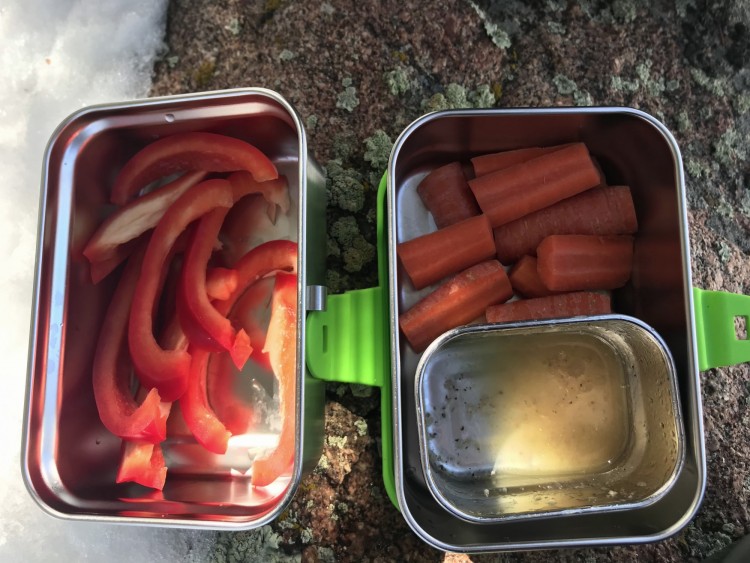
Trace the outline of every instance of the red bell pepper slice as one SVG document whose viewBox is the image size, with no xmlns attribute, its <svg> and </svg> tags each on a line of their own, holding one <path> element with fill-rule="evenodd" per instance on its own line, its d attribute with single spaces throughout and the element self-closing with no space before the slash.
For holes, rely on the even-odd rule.
<svg viewBox="0 0 750 563">
<path fill-rule="evenodd" d="M 235 202 L 247 195 L 254 194 L 261 194 L 268 204 L 275 204 L 267 207 L 271 221 L 275 223 L 275 206 L 279 207 L 283 213 L 287 213 L 291 205 L 287 179 L 284 175 L 272 180 L 262 181 L 255 179 L 253 175 L 245 171 L 238 171 L 229 175 L 227 179 L 232 184 Z"/>
<path fill-rule="evenodd" d="M 252 406 L 238 397 L 233 384 L 235 378 L 234 367 L 229 356 L 225 354 L 212 354 L 206 373 L 206 384 L 208 400 L 215 414 L 232 435 L 245 433 L 254 422 L 254 411 Z"/>
<path fill-rule="evenodd" d="M 190 369 L 190 354 L 184 350 L 164 350 L 156 341 L 153 331 L 154 310 L 161 287 L 162 267 L 175 241 L 192 221 L 217 208 L 232 206 L 231 184 L 224 180 L 208 180 L 194 186 L 182 195 L 167 211 L 157 225 L 150 239 L 144 258 L 131 309 L 128 331 L 128 339 L 130 354 L 138 376 L 142 384 L 149 388 L 156 387 L 164 401 L 175 401 L 186 391 Z"/>
<path fill-rule="evenodd" d="M 139 405 L 134 398 L 130 390 L 131 366 L 125 355 L 128 318 L 143 259 L 144 251 L 143 247 L 129 259 L 109 306 L 101 328 L 93 364 L 93 387 L 95 399 L 100 418 L 105 427 L 115 435 L 128 440 L 140 440 L 153 443 L 158 443 L 166 438 L 166 419 L 160 411 L 160 393 L 155 389 L 151 389 Z"/>
<path fill-rule="evenodd" d="M 209 358 L 211 354 L 208 350 L 194 349 L 192 353 L 189 384 L 187 390 L 179 401 L 182 416 L 196 439 L 205 449 L 217 454 L 223 454 L 227 451 L 228 440 L 231 434 L 218 418 L 208 403 L 206 385 L 206 374 Z"/>
<path fill-rule="evenodd" d="M 116 179 L 111 194 L 111 201 L 118 205 L 123 205 L 139 191 L 153 181 L 181 171 L 198 170 L 213 172 L 228 172 L 242 170 L 249 172 L 256 181 L 261 182 L 278 178 L 278 171 L 272 162 L 258 149 L 250 144 L 235 138 L 211 133 L 193 132 L 172 135 L 161 139 L 147 145 L 132 157 L 121 170 Z"/>
<path fill-rule="evenodd" d="M 92 283 L 97 284 L 106 277 L 131 255 L 137 245 L 138 241 L 137 239 L 121 245 L 114 251 L 112 257 L 100 261 L 94 262 L 90 264 L 90 272 Z"/>
<path fill-rule="evenodd" d="M 177 294 L 177 309 L 180 322 L 192 345 L 211 351 L 228 351 L 239 370 L 243 367 L 252 350 L 246 333 L 242 330 L 236 331 L 229 320 L 218 312 L 210 302 L 206 290 L 206 273 L 207 265 L 220 229 L 228 209 L 220 208 L 205 215 L 200 221 L 194 232 L 186 253 Z"/>
<path fill-rule="evenodd" d="M 265 348 L 268 352 L 273 370 L 279 382 L 279 396 L 282 426 L 278 445 L 268 456 L 254 461 L 252 469 L 252 483 L 256 486 L 268 486 L 289 469 L 293 462 L 295 454 L 296 407 L 297 351 L 297 278 L 295 274 L 277 273 L 273 296 L 271 318 Z"/>
<path fill-rule="evenodd" d="M 224 300 L 229 298 L 233 291 L 235 291 L 238 285 L 238 275 L 236 271 L 231 269 L 219 267 L 209 268 L 206 272 L 206 280 L 205 285 L 208 298 L 212 300 Z"/>
<path fill-rule="evenodd" d="M 266 338 L 266 330 L 263 325 L 263 317 L 268 320 L 266 311 L 270 308 L 274 283 L 273 278 L 265 278 L 259 280 L 250 286 L 239 299 L 233 310 L 230 318 L 247 332 L 253 345 L 252 360 L 264 369 L 271 372 L 272 368 L 268 354 L 264 349 Z"/>
<path fill-rule="evenodd" d="M 184 192 L 204 179 L 207 173 L 200 171 L 187 173 L 173 181 L 131 202 L 108 217 L 100 226 L 88 241 L 83 253 L 92 265 L 98 262 L 110 260 L 118 256 L 118 249 L 125 243 L 136 238 L 148 230 L 154 228 L 168 207 L 181 196 Z"/>
<path fill-rule="evenodd" d="M 190 371 L 190 383 L 186 392 L 180 400 L 181 411 L 185 421 L 198 442 L 210 451 L 223 454 L 226 450 L 229 433 L 210 406 L 207 395 L 206 380 L 209 352 L 198 349 L 193 351 L 193 360 Z M 261 277 L 269 273 L 290 270 L 296 273 L 297 267 L 297 243 L 289 241 L 277 240 L 262 244 L 250 251 L 237 263 L 235 268 L 239 276 L 239 285 L 229 299 L 215 303 L 218 313 L 226 316 L 246 289 Z M 293 385 L 290 392 L 294 392 Z"/>
<path fill-rule="evenodd" d="M 132 482 L 159 490 L 163 489 L 166 480 L 167 470 L 161 446 L 157 444 L 124 441 L 122 445 L 121 458 L 116 478 L 116 483 Z"/>
</svg>

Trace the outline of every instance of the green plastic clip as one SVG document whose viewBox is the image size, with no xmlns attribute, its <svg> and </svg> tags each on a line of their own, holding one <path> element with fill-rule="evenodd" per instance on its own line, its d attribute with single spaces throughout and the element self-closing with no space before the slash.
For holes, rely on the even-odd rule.
<svg viewBox="0 0 750 563">
<path fill-rule="evenodd" d="M 393 450 L 393 417 L 392 408 L 389 336 L 387 248 L 385 227 L 386 175 L 379 184 L 377 212 L 377 238 L 379 286 L 372 288 L 328 296 L 326 310 L 308 313 L 306 328 L 306 360 L 309 371 L 314 377 L 327 381 L 368 385 L 381 388 L 381 413 L 383 476 L 385 488 L 392 503 L 399 509 L 396 495 Z"/>
<path fill-rule="evenodd" d="M 693 288 L 693 292 L 698 350 L 699 367 L 701 371 L 712 368 L 733 365 L 750 361 L 750 341 L 745 334 L 743 339 L 738 335 L 735 320 L 737 316 L 745 319 L 746 330 L 750 330 L 750 297 L 743 295 L 719 291 L 712 291 Z"/>
</svg>

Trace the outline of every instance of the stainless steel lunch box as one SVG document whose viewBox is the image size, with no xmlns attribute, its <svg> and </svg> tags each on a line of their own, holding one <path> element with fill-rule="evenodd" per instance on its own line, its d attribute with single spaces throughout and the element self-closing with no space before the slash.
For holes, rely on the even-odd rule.
<svg viewBox="0 0 750 563">
<path fill-rule="evenodd" d="M 399 506 L 410 527 L 432 546 L 451 551 L 476 552 L 605 545 L 650 542 L 669 537 L 686 525 L 699 506 L 705 487 L 705 458 L 686 212 L 684 178 L 680 153 L 674 138 L 660 122 L 640 111 L 623 108 L 562 108 L 558 109 L 462 110 L 427 115 L 411 124 L 397 140 L 388 167 L 388 230 L 392 372 L 394 403 L 395 477 Z M 684 461 L 671 488 L 657 500 L 645 506 L 607 512 L 582 512 L 551 519 L 524 519 L 482 524 L 459 518 L 441 506 L 428 489 L 419 450 L 418 412 L 414 390 L 419 358 L 399 335 L 396 318 L 422 295 L 412 289 L 397 261 L 395 245 L 434 228 L 428 215 L 417 199 L 416 186 L 430 169 L 450 161 L 465 160 L 479 154 L 530 146 L 549 146 L 573 141 L 585 141 L 611 183 L 630 185 L 639 221 L 633 278 L 629 285 L 613 294 L 613 307 L 620 313 L 634 316 L 652 326 L 663 339 L 673 358 L 685 431 Z M 670 259 L 669 264 L 655 262 L 646 250 L 657 245 Z"/>
<path fill-rule="evenodd" d="M 475 523 L 494 523 L 519 519 L 563 517 L 590 512 L 637 509 L 657 501 L 673 484 L 682 464 L 684 440 L 673 360 L 664 342 L 650 327 L 632 317 L 607 315 L 498 325 L 470 325 L 451 330 L 434 341 L 423 354 L 418 364 L 415 385 L 421 458 L 426 482 L 435 499 L 453 515 Z"/>
<path fill-rule="evenodd" d="M 47 512 L 65 518 L 171 526 L 240 529 L 259 527 L 278 516 L 293 496 L 304 470 L 315 466 L 322 450 L 324 386 L 305 371 L 305 311 L 323 306 L 324 292 L 307 292 L 308 286 L 321 286 L 325 277 L 325 180 L 318 166 L 308 158 L 305 131 L 294 109 L 276 93 L 261 89 L 240 90 L 161 98 L 91 107 L 76 112 L 60 125 L 49 142 L 44 158 L 28 384 L 21 470 L 30 493 Z M 99 327 L 114 287 L 111 278 L 93 287 L 81 249 L 105 213 L 113 175 L 129 156 L 151 140 L 169 134 L 196 130 L 215 132 L 243 139 L 259 147 L 289 179 L 290 194 L 295 204 L 291 221 L 298 245 L 298 322 L 296 422 L 296 457 L 290 480 L 257 490 L 243 474 L 249 464 L 248 449 L 276 439 L 273 434 L 250 434 L 232 439 L 227 456 L 208 454 L 195 444 L 168 439 L 163 446 L 170 474 L 163 493 L 148 492 L 136 485 L 114 484 L 120 443 L 99 421 L 91 383 L 91 366 Z"/>
</svg>

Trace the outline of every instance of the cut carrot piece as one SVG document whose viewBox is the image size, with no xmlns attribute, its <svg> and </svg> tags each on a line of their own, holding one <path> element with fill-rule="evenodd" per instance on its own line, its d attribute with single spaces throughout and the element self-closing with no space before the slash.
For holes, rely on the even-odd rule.
<svg viewBox="0 0 750 563">
<path fill-rule="evenodd" d="M 491 226 L 486 216 L 479 215 L 426 235 L 421 236 L 398 245 L 397 252 L 403 266 L 416 289 L 421 289 L 446 277 L 494 256 L 496 251 Z"/>
<path fill-rule="evenodd" d="M 489 218 L 494 228 L 502 225 L 599 185 L 602 179 L 584 144 L 576 143 L 561 149 L 469 181 L 469 185 L 481 209 Z"/>
<path fill-rule="evenodd" d="M 498 259 L 505 264 L 512 263 L 527 254 L 534 254 L 539 243 L 547 236 L 555 234 L 604 235 L 632 234 L 637 231 L 638 225 L 634 206 L 629 186 L 615 186 L 594 189 L 564 200 L 494 229 L 494 236 Z"/>
<path fill-rule="evenodd" d="M 546 288 L 539 276 L 537 269 L 537 260 L 534 256 L 524 255 L 512 268 L 509 273 L 509 277 L 511 285 L 515 293 L 527 298 L 540 297 L 551 295 L 553 292 Z"/>
<path fill-rule="evenodd" d="M 631 274 L 633 258 L 633 236 L 552 235 L 544 239 L 537 249 L 539 274 L 542 281 L 547 288 L 554 291 L 574 291 L 592 289 L 613 289 L 621 287 L 627 282 Z"/>
<path fill-rule="evenodd" d="M 448 330 L 469 322 L 481 315 L 488 306 L 505 301 L 511 297 L 512 291 L 508 278 L 501 264 L 495 260 L 489 260 L 468 268 L 444 283 L 399 317 L 399 325 L 414 351 L 421 352 L 439 335 Z"/>
<path fill-rule="evenodd" d="M 480 214 L 480 209 L 470 189 L 466 178 L 459 162 L 453 162 L 432 171 L 422 180 L 417 188 L 417 192 L 425 206 L 431 213 L 438 228 L 443 228 L 471 217 Z"/>
<path fill-rule="evenodd" d="M 585 292 L 575 292 L 510 302 L 489 307 L 486 311 L 487 322 L 514 322 L 530 320 L 539 320 L 580 316 L 598 315 L 611 313 L 611 302 L 609 294 L 605 293 Z"/>
<path fill-rule="evenodd" d="M 513 165 L 518 164 L 561 149 L 570 146 L 567 144 L 548 147 L 533 147 L 510 150 L 478 156 L 471 159 L 472 166 L 476 177 L 478 177 L 507 168 Z"/>
</svg>

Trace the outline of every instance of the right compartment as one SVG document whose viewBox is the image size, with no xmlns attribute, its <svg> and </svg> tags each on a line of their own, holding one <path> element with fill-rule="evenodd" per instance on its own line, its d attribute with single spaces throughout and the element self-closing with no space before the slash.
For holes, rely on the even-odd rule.
<svg viewBox="0 0 750 563">
<path fill-rule="evenodd" d="M 684 177 L 680 152 L 672 135 L 658 120 L 640 111 L 627 108 L 553 108 L 535 109 L 450 111 L 426 115 L 405 129 L 394 147 L 388 171 L 388 213 L 392 364 L 396 451 L 395 462 L 400 506 L 409 524 L 424 539 L 438 548 L 468 552 L 645 542 L 666 538 L 683 528 L 698 509 L 705 487 L 705 459 L 692 297 Z M 558 145 L 583 141 L 600 166 L 609 184 L 630 186 L 640 227 L 635 238 L 632 276 L 626 286 L 611 292 L 614 312 L 633 316 L 653 327 L 666 344 L 674 360 L 680 408 L 684 418 L 685 458 L 671 489 L 650 505 L 604 514 L 576 514 L 526 522 L 477 523 L 464 521 L 447 512 L 429 493 L 419 452 L 418 416 L 415 393 L 415 376 L 420 355 L 411 350 L 398 328 L 398 317 L 427 292 L 414 290 L 396 256 L 396 244 L 436 229 L 415 191 L 420 182 L 431 170 L 455 160 L 466 162 L 478 155 L 527 147 Z"/>
</svg>

